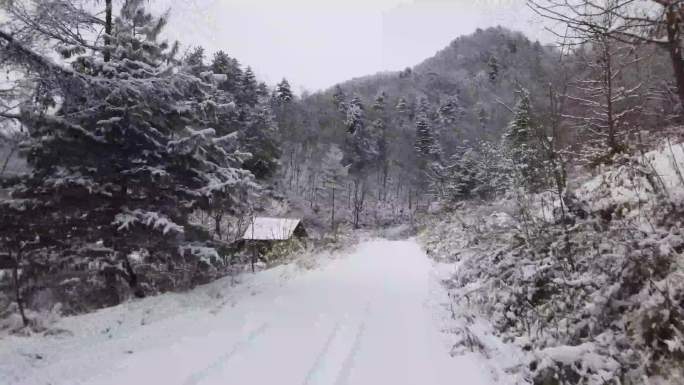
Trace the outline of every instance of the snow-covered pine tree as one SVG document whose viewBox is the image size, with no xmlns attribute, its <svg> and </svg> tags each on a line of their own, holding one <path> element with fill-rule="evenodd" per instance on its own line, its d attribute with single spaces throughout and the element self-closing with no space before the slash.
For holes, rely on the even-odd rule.
<svg viewBox="0 0 684 385">
<path fill-rule="evenodd" d="M 452 126 L 460 120 L 462 113 L 460 104 L 456 95 L 447 98 L 440 106 L 438 111 L 440 123 L 444 126 Z"/>
<path fill-rule="evenodd" d="M 399 114 L 404 115 L 408 115 L 410 111 L 410 109 L 408 103 L 404 97 L 400 97 L 395 107 L 396 110 Z"/>
<path fill-rule="evenodd" d="M 364 107 L 361 100 L 360 96 L 354 95 L 352 99 L 349 102 L 346 111 L 346 117 L 345 124 L 350 134 L 354 134 L 360 128 L 365 128 L 365 114 Z"/>
<path fill-rule="evenodd" d="M 250 158 L 245 161 L 244 167 L 249 170 L 259 179 L 266 179 L 272 177 L 276 172 L 279 165 L 279 161 L 281 154 L 280 145 L 277 139 L 277 135 L 278 127 L 274 120 L 273 114 L 268 104 L 264 101 L 262 101 L 247 112 L 247 119 L 243 122 L 244 127 L 240 129 L 241 133 L 241 142 L 245 151 L 251 154 Z"/>
<path fill-rule="evenodd" d="M 264 82 L 262 81 L 258 83 L 257 88 L 257 96 L 261 98 L 265 98 L 269 96 L 269 94 L 270 94 L 268 85 Z"/>
<path fill-rule="evenodd" d="M 206 71 L 205 60 L 205 52 L 203 47 L 197 46 L 188 51 L 183 60 L 183 64 L 187 67 L 188 71 L 192 73 L 196 76 L 199 76 L 202 72 Z"/>
<path fill-rule="evenodd" d="M 394 108 L 396 114 L 399 127 L 402 131 L 412 131 L 411 127 L 411 123 L 412 117 L 411 107 L 407 101 L 404 97 L 400 97 L 397 102 Z"/>
<path fill-rule="evenodd" d="M 47 253 L 61 262 L 50 266 L 55 269 L 95 268 L 107 275 L 123 277 L 137 297 L 154 288 L 154 281 L 142 271 L 157 271 L 157 277 L 187 276 L 174 285 L 190 284 L 195 275 L 184 273 L 209 268 L 219 255 L 207 242 L 203 230 L 189 223 L 188 216 L 194 210 L 222 198 L 236 201 L 245 195 L 239 192 L 255 187 L 252 174 L 240 167 L 246 155 L 236 150 L 236 135 L 217 136 L 213 127 L 221 127 L 221 116 L 228 114 L 232 104 L 226 101 L 216 102 L 210 99 L 219 92 L 191 74 L 173 70 L 169 44 L 156 41 L 165 23 L 164 17 L 154 17 L 145 11 L 143 0 L 128 0 L 113 25 L 110 62 L 103 62 L 99 56 L 102 49 L 78 57 L 73 63 L 73 69 L 64 68 L 26 47 L 7 34 L 0 33 L 0 52 L 13 62 L 27 67 L 60 103 L 55 112 L 47 112 L 36 106 L 27 106 L 16 117 L 29 129 L 28 159 L 33 171 L 10 187 L 14 200 L 3 201 L 3 208 L 23 217 L 17 224 L 23 233 L 36 239 L 43 255 Z"/>
<path fill-rule="evenodd" d="M 446 180 L 445 183 L 445 195 L 450 200 L 459 201 L 473 198 L 474 191 L 480 183 L 478 176 L 479 171 L 477 166 L 475 149 L 464 146 L 459 146 L 449 158 L 445 167 Z"/>
<path fill-rule="evenodd" d="M 239 91 L 242 83 L 243 75 L 239 62 L 235 58 L 231 58 L 228 54 L 223 51 L 218 51 L 213 56 L 210 68 L 213 73 L 225 75 L 225 79 L 219 84 L 220 88 L 228 92 L 235 94 Z"/>
<path fill-rule="evenodd" d="M 421 167 L 426 170 L 432 162 L 438 162 L 442 156 L 441 147 L 432 126 L 431 121 L 426 112 L 420 112 L 416 121 L 416 130 L 415 149 L 419 158 L 421 161 Z"/>
<path fill-rule="evenodd" d="M 346 110 L 346 101 L 347 97 L 342 88 L 338 85 L 336 85 L 335 90 L 332 96 L 333 102 L 337 109 L 341 112 L 345 112 Z"/>
<path fill-rule="evenodd" d="M 530 97 L 528 89 L 522 88 L 518 91 L 519 99 L 513 110 L 513 118 L 503 135 L 503 140 L 505 144 L 507 158 L 508 158 L 520 184 L 529 189 L 535 189 L 545 184 L 540 154 L 535 129 L 532 122 Z"/>
<path fill-rule="evenodd" d="M 223 52 L 219 50 L 215 55 L 210 69 L 214 72 L 214 76 L 219 75 L 218 87 L 232 96 L 235 107 L 231 115 L 219 130 L 227 134 L 233 132 L 239 133 L 239 138 L 242 149 L 252 155 L 244 164 L 244 167 L 249 170 L 259 179 L 269 178 L 274 174 L 279 164 L 280 150 L 277 138 L 278 127 L 274 120 L 273 112 L 266 98 L 268 94 L 266 85 L 257 84 L 256 77 L 249 66 L 243 73 L 236 62 Z"/>
<path fill-rule="evenodd" d="M 416 110 L 416 122 L 419 120 L 424 118 L 430 120 L 434 119 L 434 111 L 430 103 L 426 97 L 422 97 L 418 100 L 418 104 Z"/>
<path fill-rule="evenodd" d="M 496 57 L 497 56 L 492 55 L 487 62 L 488 71 L 488 75 L 490 82 L 495 83 L 496 83 L 499 78 L 499 63 Z"/>
<path fill-rule="evenodd" d="M 488 199 L 504 192 L 509 185 L 510 172 L 506 167 L 508 163 L 504 158 L 500 143 L 495 143 L 484 141 L 474 143 L 466 143 L 457 147 L 444 168 L 445 180 L 445 192 L 447 197 L 452 200 L 460 200 L 477 198 Z"/>
<path fill-rule="evenodd" d="M 256 79 L 251 67 L 247 67 L 243 74 L 241 81 L 240 88 L 238 95 L 238 101 L 249 106 L 254 106 L 258 101 L 258 87 Z"/>
<path fill-rule="evenodd" d="M 291 89 L 289 82 L 284 78 L 281 82 L 277 84 L 276 89 L 276 98 L 279 103 L 284 104 L 290 103 L 293 100 L 294 96 Z"/>
<path fill-rule="evenodd" d="M 429 104 L 424 97 L 419 104 L 418 113 L 415 125 L 416 125 L 415 148 L 418 164 L 418 169 L 421 173 L 418 183 L 425 187 L 425 183 L 420 183 L 420 179 L 424 182 L 430 182 L 432 191 L 441 195 L 444 193 L 444 186 L 445 176 L 442 164 L 442 152 L 437 133 L 434 130 L 430 116 L 432 112 Z"/>
</svg>

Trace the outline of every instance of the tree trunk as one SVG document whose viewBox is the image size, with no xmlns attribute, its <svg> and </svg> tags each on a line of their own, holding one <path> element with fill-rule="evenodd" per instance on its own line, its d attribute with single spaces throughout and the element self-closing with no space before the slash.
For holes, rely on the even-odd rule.
<svg viewBox="0 0 684 385">
<path fill-rule="evenodd" d="M 360 192 L 360 181 L 357 177 L 354 181 L 354 187 L 353 210 L 353 214 L 354 218 L 353 225 L 355 229 L 359 229 L 360 209 L 360 203 L 361 199 Z"/>
<path fill-rule="evenodd" d="M 667 32 L 668 42 L 667 46 L 676 82 L 678 95 L 683 112 L 684 110 L 684 58 L 683 60 L 680 44 L 680 33 L 679 18 L 677 14 L 676 5 L 674 3 L 667 7 L 666 16 Z"/>
<path fill-rule="evenodd" d="M 253 244 L 252 247 L 251 264 L 251 269 L 252 273 L 255 273 L 255 262 L 257 258 L 257 250 L 256 245 Z"/>
<path fill-rule="evenodd" d="M 214 217 L 215 225 L 215 232 L 219 240 L 222 240 L 222 235 L 221 222 L 223 215 L 222 211 L 217 213 L 216 212 Z"/>
<path fill-rule="evenodd" d="M 335 186 L 333 183 L 332 188 L 332 194 L 331 205 L 332 209 L 331 214 L 331 229 L 335 234 Z"/>
<path fill-rule="evenodd" d="M 386 202 L 387 196 L 387 186 L 389 170 L 389 165 L 387 161 L 386 160 L 383 164 L 382 186 L 382 192 L 383 190 L 382 196 L 382 200 Z"/>
<path fill-rule="evenodd" d="M 606 102 L 606 107 L 608 131 L 607 144 L 611 151 L 611 155 L 618 152 L 618 146 L 616 138 L 616 124 L 613 112 L 613 78 L 612 57 L 608 40 L 604 37 L 601 42 L 603 53 L 603 69 L 604 83 Z"/>
<path fill-rule="evenodd" d="M 124 276 L 135 297 L 140 298 L 144 298 L 145 296 L 144 290 L 140 287 L 139 282 L 138 276 L 134 271 L 127 256 L 125 256 L 123 263 L 126 273 Z"/>
<path fill-rule="evenodd" d="M 410 213 L 412 209 L 412 191 L 410 188 L 408 191 L 408 207 Z"/>
<path fill-rule="evenodd" d="M 19 265 L 20 253 L 18 253 L 15 262 L 13 269 L 13 277 L 15 293 L 15 300 L 18 306 L 18 308 L 24 327 L 29 326 L 29 320 L 26 315 L 25 312 L 23 300 L 21 296 L 20 282 L 19 271 Z"/>
<path fill-rule="evenodd" d="M 0 176 L 1 178 L 4 174 L 9 164 L 9 162 L 16 151 L 18 147 L 13 145 L 5 158 L 3 164 L 1 169 L 0 167 Z"/>
<path fill-rule="evenodd" d="M 105 47 L 104 56 L 104 61 L 109 63 L 111 56 L 110 48 L 111 42 L 110 38 L 112 31 L 112 0 L 105 0 L 105 32 L 104 43 Z"/>
</svg>

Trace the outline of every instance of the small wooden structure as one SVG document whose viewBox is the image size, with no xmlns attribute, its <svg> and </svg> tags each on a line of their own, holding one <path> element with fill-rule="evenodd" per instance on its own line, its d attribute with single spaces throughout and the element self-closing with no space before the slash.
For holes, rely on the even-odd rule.
<svg viewBox="0 0 684 385">
<path fill-rule="evenodd" d="M 255 217 L 243 234 L 242 240 L 255 241 L 282 241 L 291 239 L 292 237 L 303 238 L 307 236 L 306 231 L 300 219 L 290 218 Z"/>
<path fill-rule="evenodd" d="M 286 242 L 295 239 L 305 239 L 307 235 L 306 231 L 300 219 L 292 218 L 255 217 L 245 231 L 240 241 L 245 246 L 251 248 L 251 261 L 252 271 L 254 271 L 254 264 L 258 258 L 258 255 L 269 250 L 278 242 Z"/>
</svg>

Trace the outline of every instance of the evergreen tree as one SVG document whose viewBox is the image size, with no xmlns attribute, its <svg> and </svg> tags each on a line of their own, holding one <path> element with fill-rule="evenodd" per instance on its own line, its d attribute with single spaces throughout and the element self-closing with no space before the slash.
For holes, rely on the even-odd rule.
<svg viewBox="0 0 684 385">
<path fill-rule="evenodd" d="M 347 99 L 346 95 L 342 89 L 339 85 L 337 85 L 334 92 L 332 97 L 334 105 L 335 105 L 339 112 L 345 112 L 346 110 L 346 99 Z"/>
<path fill-rule="evenodd" d="M 441 149 L 438 142 L 427 115 L 423 113 L 418 116 L 416 123 L 416 137 L 415 148 L 418 155 L 422 162 L 422 168 L 427 167 L 432 162 L 439 161 L 441 156 Z"/>
<path fill-rule="evenodd" d="M 256 78 L 250 67 L 248 67 L 243 74 L 240 87 L 239 97 L 239 101 L 250 106 L 254 106 L 258 100 L 258 87 L 257 83 Z"/>
<path fill-rule="evenodd" d="M 419 110 L 416 123 L 415 149 L 418 163 L 417 165 L 418 169 L 421 173 L 419 177 L 418 184 L 423 184 L 426 178 L 432 183 L 432 187 L 437 187 L 442 193 L 444 176 L 441 161 L 442 154 L 441 148 L 436 134 L 433 129 L 429 115 L 431 110 L 429 104 L 426 99 L 422 99 L 419 105 Z"/>
<path fill-rule="evenodd" d="M 489 80 L 493 83 L 494 83 L 498 80 L 499 76 L 499 66 L 498 61 L 496 57 L 492 55 L 489 59 L 487 63 Z"/>
<path fill-rule="evenodd" d="M 230 72 L 231 62 L 231 58 L 223 51 L 217 51 L 214 55 L 211 64 L 211 69 L 214 73 L 219 74 L 227 74 Z"/>
<path fill-rule="evenodd" d="M 244 167 L 249 170 L 259 179 L 264 179 L 272 177 L 277 170 L 281 153 L 279 144 L 276 139 L 277 127 L 274 121 L 270 108 L 266 105 L 260 104 L 255 109 L 250 116 L 245 128 L 241 133 L 241 138 L 245 150 L 251 154 L 251 157 L 244 162 Z"/>
<path fill-rule="evenodd" d="M 433 113 L 432 108 L 427 98 L 425 97 L 421 97 L 423 98 L 420 98 L 416 112 L 417 118 L 418 120 L 422 119 L 431 120 L 433 117 Z"/>
<path fill-rule="evenodd" d="M 462 113 L 460 105 L 457 96 L 451 96 L 446 99 L 446 101 L 440 105 L 439 110 L 439 118 L 441 123 L 446 126 L 455 124 L 459 121 Z"/>
<path fill-rule="evenodd" d="M 508 152 L 516 164 L 527 166 L 530 157 L 529 144 L 532 137 L 532 129 L 531 125 L 529 92 L 525 89 L 520 89 L 519 94 L 520 98 L 515 107 L 513 119 L 508 126 L 507 130 L 503 136 L 508 148 Z"/>
<path fill-rule="evenodd" d="M 223 51 L 219 51 L 215 53 L 210 66 L 211 70 L 216 74 L 226 75 L 224 81 L 220 84 L 220 88 L 228 92 L 235 94 L 240 92 L 243 81 L 243 74 L 239 63 L 236 59 L 232 58 Z"/>
<path fill-rule="evenodd" d="M 538 186 L 541 182 L 541 166 L 536 144 L 536 140 L 534 130 L 531 119 L 531 108 L 529 91 L 523 87 L 519 92 L 519 100 L 514 109 L 514 115 L 512 120 L 508 126 L 503 138 L 506 148 L 506 153 L 517 173 L 522 179 L 522 183 L 528 187 Z"/>
<path fill-rule="evenodd" d="M 260 98 L 265 98 L 269 96 L 269 89 L 265 82 L 259 82 L 258 86 L 257 87 L 257 96 Z"/>
<path fill-rule="evenodd" d="M 190 72 L 197 76 L 201 73 L 206 70 L 204 61 L 205 57 L 204 47 L 198 46 L 190 50 L 183 59 L 183 63 L 188 67 Z"/>
<path fill-rule="evenodd" d="M 350 134 L 354 134 L 359 128 L 365 128 L 365 114 L 364 107 L 359 95 L 355 95 L 349 102 L 347 107 L 345 124 Z"/>
<path fill-rule="evenodd" d="M 279 103 L 284 104 L 290 103 L 293 99 L 293 94 L 289 83 L 285 78 L 279 83 L 277 84 L 276 89 L 276 98 Z"/>
<path fill-rule="evenodd" d="M 166 21 L 146 13 L 143 0 L 128 0 L 123 7 L 113 26 L 111 58 L 106 63 L 95 56 L 100 50 L 78 57 L 73 63 L 74 70 L 65 69 L 10 39 L 0 46 L 1 53 L 13 52 L 8 58 L 38 74 L 53 94 L 62 97 L 61 107 L 53 113 L 44 113 L 27 106 L 17 118 L 28 127 L 32 138 L 27 152 L 32 173 L 15 181 L 11 189 L 15 202 L 2 201 L 4 213 L 21 217 L 15 232 L 36 240 L 35 254 L 58 259 L 53 268 L 97 267 L 104 275 L 123 278 L 138 297 L 155 290 L 153 278 L 145 276 L 135 261 L 141 260 L 150 268 L 200 272 L 200 266 L 211 267 L 219 255 L 203 235 L 204 231 L 189 220 L 192 210 L 209 208 L 213 201 L 238 204 L 247 190 L 255 188 L 252 174 L 241 167 L 246 157 L 236 149 L 235 135 L 220 136 L 212 127 L 225 127 L 232 112 L 226 96 L 189 73 L 173 70 L 168 43 L 156 41 Z M 10 239 L 4 233 L 0 238 L 4 242 Z"/>
<path fill-rule="evenodd" d="M 402 115 L 408 115 L 410 110 L 407 102 L 405 98 L 404 97 L 400 97 L 395 108 L 398 113 Z"/>
</svg>

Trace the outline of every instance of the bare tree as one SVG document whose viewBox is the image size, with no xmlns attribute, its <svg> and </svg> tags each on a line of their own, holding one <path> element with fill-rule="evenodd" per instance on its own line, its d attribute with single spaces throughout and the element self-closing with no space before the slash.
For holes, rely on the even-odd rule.
<svg viewBox="0 0 684 385">
<path fill-rule="evenodd" d="M 618 42 L 634 46 L 643 43 L 656 45 L 668 51 L 680 104 L 684 112 L 684 58 L 681 47 L 683 38 L 681 26 L 684 21 L 684 3 L 680 0 L 653 0 L 647 1 L 625 0 L 527 0 L 528 6 L 538 14 L 548 19 L 562 23 L 568 28 L 562 33 L 551 31 L 565 41 L 570 37 L 575 45 L 590 40 L 592 36 L 601 35 Z M 605 18 L 610 18 L 611 23 L 605 24 Z"/>
<path fill-rule="evenodd" d="M 575 54 L 581 59 L 587 72 L 584 77 L 574 83 L 574 94 L 569 98 L 583 106 L 583 113 L 565 116 L 577 122 L 577 128 L 585 137 L 584 142 L 590 144 L 583 149 L 584 155 L 588 155 L 590 162 L 595 164 L 609 160 L 615 154 L 623 151 L 624 147 L 621 138 L 628 124 L 628 118 L 638 112 L 636 101 L 639 95 L 640 83 L 627 85 L 622 73 L 639 59 L 630 56 L 633 46 L 625 42 L 622 34 L 614 34 L 614 31 L 624 31 L 624 16 L 618 16 L 617 10 L 621 7 L 628 7 L 630 2 L 619 0 L 598 0 L 566 1 L 546 0 L 544 5 L 540 5 L 541 1 L 531 0 L 534 9 L 545 16 L 564 21 L 568 27 L 563 36 L 562 44 L 564 48 L 573 49 Z"/>
<path fill-rule="evenodd" d="M 569 97 L 585 108 L 585 114 L 569 117 L 578 122 L 579 130 L 584 134 L 587 145 L 585 153 L 590 156 L 592 162 L 600 161 L 624 150 L 623 137 L 627 133 L 629 117 L 638 114 L 639 110 L 637 102 L 641 83 L 627 85 L 620 79 L 623 71 L 635 61 L 629 57 L 629 48 L 619 43 L 612 41 L 602 35 L 597 37 L 589 53 L 582 56 L 589 71 L 589 77 L 575 82 L 574 86 L 576 93 Z M 608 149 L 607 153 L 602 149 Z"/>
</svg>

